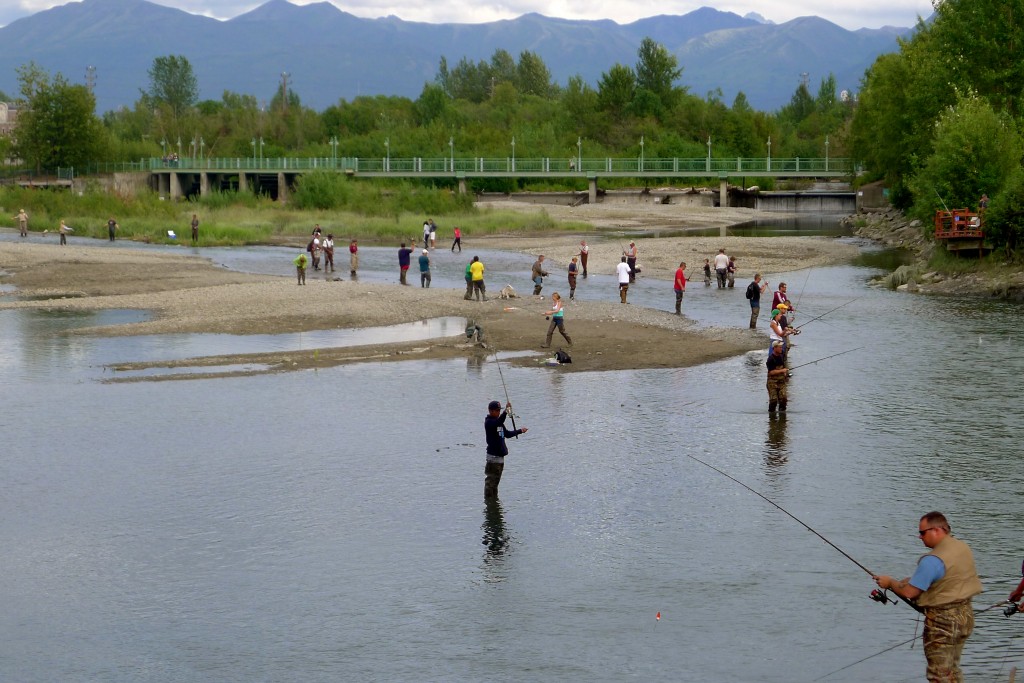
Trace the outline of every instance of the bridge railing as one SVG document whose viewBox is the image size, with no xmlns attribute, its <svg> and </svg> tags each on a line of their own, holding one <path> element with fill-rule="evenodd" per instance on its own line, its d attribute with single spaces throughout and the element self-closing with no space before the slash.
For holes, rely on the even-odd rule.
<svg viewBox="0 0 1024 683">
<path fill-rule="evenodd" d="M 177 159 L 156 157 L 135 162 L 101 163 L 88 164 L 80 174 L 144 171 L 174 171 L 267 172 L 328 170 L 354 173 L 393 174 L 397 176 L 478 174 L 483 175 L 512 174 L 592 175 L 611 174 L 708 176 L 754 174 L 817 174 L 844 175 L 854 172 L 852 161 L 846 158 L 781 158 L 763 157 L 703 158 L 577 157 L 377 157 L 272 157 L 210 158 L 182 157 Z"/>
</svg>

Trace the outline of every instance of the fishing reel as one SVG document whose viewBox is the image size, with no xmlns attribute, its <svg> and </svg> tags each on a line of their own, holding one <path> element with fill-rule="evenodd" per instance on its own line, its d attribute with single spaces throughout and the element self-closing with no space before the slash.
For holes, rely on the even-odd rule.
<svg viewBox="0 0 1024 683">
<path fill-rule="evenodd" d="M 889 597 L 886 590 L 882 590 L 875 588 L 877 589 L 872 590 L 869 596 L 871 600 L 884 604 L 890 603 L 897 604 L 896 600 Z"/>
<path fill-rule="evenodd" d="M 1011 602 L 1008 606 L 1004 608 L 1003 612 L 1004 616 L 1009 617 L 1021 611 L 1020 606 L 1016 603 Z"/>
</svg>

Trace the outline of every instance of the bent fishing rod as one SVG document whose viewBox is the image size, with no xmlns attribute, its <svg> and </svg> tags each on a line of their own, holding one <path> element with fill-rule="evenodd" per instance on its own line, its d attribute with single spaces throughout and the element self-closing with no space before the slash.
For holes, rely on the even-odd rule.
<svg viewBox="0 0 1024 683">
<path fill-rule="evenodd" d="M 506 405 L 510 405 L 510 400 L 506 384 L 504 380 L 500 362 L 499 363 L 497 350 L 494 351 L 494 360 L 498 368 L 501 381 L 506 399 Z M 507 409 L 507 413 L 512 423 L 513 430 L 517 431 L 514 414 L 511 409 Z M 514 438 L 518 439 L 518 434 L 514 434 Z"/>
<path fill-rule="evenodd" d="M 865 346 L 861 346 L 841 352 L 824 357 L 816 360 L 801 364 L 788 369 L 791 372 L 796 369 L 810 365 L 855 351 L 860 349 L 865 348 Z"/>
<path fill-rule="evenodd" d="M 722 470 L 688 453 L 682 453 L 687 457 L 709 468 L 743 487 L 780 511 L 805 528 L 852 562 L 870 576 L 874 577 L 876 574 L 806 523 L 760 492 Z M 900 599 L 916 611 L 923 612 L 921 608 L 903 596 L 896 594 Z M 871 598 L 881 603 L 883 594 L 880 593 L 878 598 L 873 591 Z M 892 600 L 886 597 L 886 602 Z"/>
<path fill-rule="evenodd" d="M 810 323 L 820 319 L 845 306 L 864 297 L 856 297 L 820 315 L 805 322 L 800 325 L 795 327 L 794 329 L 798 329 Z"/>
</svg>

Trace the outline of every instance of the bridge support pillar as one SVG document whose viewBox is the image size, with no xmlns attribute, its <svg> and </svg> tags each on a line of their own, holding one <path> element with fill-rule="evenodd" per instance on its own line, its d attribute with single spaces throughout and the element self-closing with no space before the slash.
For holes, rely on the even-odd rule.
<svg viewBox="0 0 1024 683">
<path fill-rule="evenodd" d="M 277 200 L 281 203 L 287 203 L 288 199 L 288 192 L 287 177 L 284 172 L 280 172 L 277 174 L 278 192 Z"/>
<path fill-rule="evenodd" d="M 240 171 L 238 175 L 238 192 L 243 193 L 247 191 L 247 180 L 246 173 Z"/>
<path fill-rule="evenodd" d="M 727 178 L 720 178 L 720 186 L 719 190 L 720 198 L 720 207 L 724 208 L 728 207 L 728 182 Z"/>
<path fill-rule="evenodd" d="M 588 180 L 588 203 L 593 205 L 597 203 L 597 176 L 591 176 Z"/>
<path fill-rule="evenodd" d="M 465 178 L 460 178 L 458 181 L 458 193 L 461 195 L 465 195 L 467 192 L 467 187 Z"/>
<path fill-rule="evenodd" d="M 207 196 L 209 194 L 210 188 L 209 174 L 204 171 L 200 173 L 200 196 L 203 197 Z"/>
<path fill-rule="evenodd" d="M 157 174 L 158 194 L 161 199 L 165 199 L 169 196 L 170 190 L 169 174 Z"/>
<path fill-rule="evenodd" d="M 174 201 L 180 200 L 182 197 L 182 188 L 179 173 L 173 171 L 168 174 L 169 178 L 169 198 Z"/>
</svg>

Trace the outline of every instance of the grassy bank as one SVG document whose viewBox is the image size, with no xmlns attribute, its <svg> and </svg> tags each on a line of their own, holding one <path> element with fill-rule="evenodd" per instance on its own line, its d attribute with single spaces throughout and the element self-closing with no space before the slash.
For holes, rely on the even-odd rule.
<svg viewBox="0 0 1024 683">
<path fill-rule="evenodd" d="M 155 243 L 189 242 L 192 214 L 196 214 L 200 220 L 199 246 L 232 246 L 254 244 L 304 243 L 316 223 L 326 233 L 333 233 L 338 244 L 354 239 L 366 244 L 391 244 L 421 238 L 423 221 L 429 217 L 439 225 L 439 240 L 451 240 L 454 226 L 459 226 L 466 237 L 506 234 L 537 235 L 552 231 L 591 230 L 589 223 L 557 223 L 543 211 L 533 214 L 493 210 L 478 210 L 467 199 L 452 199 L 450 190 L 427 188 L 381 188 L 368 185 L 339 208 L 299 208 L 297 200 L 284 204 L 250 194 L 213 193 L 196 202 L 166 202 L 150 192 L 133 197 L 120 197 L 95 188 L 79 194 L 61 190 L 0 189 L 0 225 L 15 227 L 14 216 L 23 207 L 29 215 L 31 232 L 56 232 L 62 218 L 77 236 L 106 238 L 108 219 L 112 217 L 119 223 L 118 238 Z M 438 209 L 435 213 L 420 210 L 424 207 Z M 175 231 L 176 239 L 169 238 L 168 231 Z"/>
</svg>

